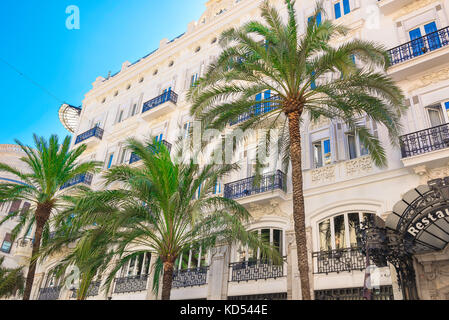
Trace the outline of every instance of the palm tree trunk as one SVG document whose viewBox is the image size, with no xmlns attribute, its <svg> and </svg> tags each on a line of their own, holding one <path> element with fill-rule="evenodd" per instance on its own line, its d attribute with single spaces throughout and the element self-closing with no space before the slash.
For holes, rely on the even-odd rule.
<svg viewBox="0 0 449 320">
<path fill-rule="evenodd" d="M 38 253 L 40 249 L 41 240 L 44 227 L 50 215 L 51 210 L 51 206 L 43 205 L 39 204 L 37 208 L 35 213 L 36 221 L 36 230 L 34 236 L 34 240 L 31 258 L 32 258 L 29 268 L 27 276 L 25 289 L 24 291 L 23 300 L 30 300 L 37 264 L 37 260 L 34 259 Z"/>
<path fill-rule="evenodd" d="M 300 122 L 300 112 L 298 110 L 288 113 L 290 144 L 290 151 L 292 166 L 293 203 L 293 216 L 297 251 L 298 267 L 300 275 L 302 298 L 304 300 L 311 300 L 309 273 L 308 256 L 305 223 L 305 213 L 303 189 L 303 182 L 301 156 L 302 152 L 301 147 L 301 137 L 299 128 Z"/>
<path fill-rule="evenodd" d="M 167 261 L 163 263 L 164 271 L 163 275 L 162 294 L 162 300 L 170 300 L 171 291 L 172 287 L 173 275 L 174 268 L 174 264 L 175 263 Z"/>
</svg>

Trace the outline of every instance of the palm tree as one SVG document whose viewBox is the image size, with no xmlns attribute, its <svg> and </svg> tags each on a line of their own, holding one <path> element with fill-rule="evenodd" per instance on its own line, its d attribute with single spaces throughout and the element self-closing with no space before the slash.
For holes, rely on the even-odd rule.
<svg viewBox="0 0 449 320">
<path fill-rule="evenodd" d="M 15 295 L 18 293 L 23 295 L 24 281 L 24 277 L 22 271 L 23 267 L 13 268 L 14 269 L 3 267 L 4 257 L 0 257 L 0 298 L 7 298 Z"/>
<path fill-rule="evenodd" d="M 0 163 L 0 170 L 13 175 L 24 184 L 0 183 L 0 203 L 8 202 L 16 200 L 25 200 L 32 204 L 29 211 L 23 212 L 14 212 L 2 221 L 1 224 L 20 215 L 20 221 L 13 231 L 13 238 L 17 237 L 24 227 L 28 231 L 35 226 L 32 256 L 29 267 L 23 299 L 29 301 L 33 284 L 36 267 L 35 257 L 38 255 L 41 244 L 49 239 L 49 219 L 59 211 L 64 205 L 64 194 L 66 190 L 76 190 L 82 188 L 78 186 L 67 187 L 67 183 L 80 176 L 95 171 L 100 163 L 90 161 L 82 163 L 77 163 L 86 148 L 85 144 L 70 151 L 70 139 L 68 135 L 60 145 L 57 135 L 52 135 L 48 141 L 41 137 L 34 135 L 35 148 L 23 145 L 20 141 L 15 140 L 26 155 L 20 159 L 26 166 L 26 173 L 21 171 L 6 164 Z"/>
<path fill-rule="evenodd" d="M 250 216 L 246 209 L 234 201 L 212 194 L 218 179 L 231 170 L 235 169 L 235 165 L 208 165 L 201 167 L 191 159 L 179 163 L 172 160 L 166 147 L 152 139 L 145 144 L 130 138 L 128 148 L 142 160 L 141 167 L 133 167 L 126 165 L 114 167 L 104 174 L 106 188 L 120 181 L 122 187 L 111 190 L 103 190 L 92 193 L 80 200 L 75 210 L 82 213 L 82 224 L 91 225 L 100 220 L 104 228 L 114 231 L 113 249 L 117 260 L 106 280 L 106 286 L 108 290 L 117 272 L 132 259 L 145 252 L 151 252 L 156 259 L 153 289 L 157 291 L 160 276 L 162 275 L 162 300 L 170 299 L 175 262 L 182 252 L 194 246 L 200 246 L 206 250 L 218 244 L 227 244 L 238 240 L 254 248 L 260 248 L 262 253 L 276 261 L 281 259 L 280 255 L 270 246 L 254 235 L 246 231 L 244 224 Z"/>
<path fill-rule="evenodd" d="M 240 116 L 251 115 L 249 119 L 240 123 L 235 129 L 262 128 L 269 130 L 275 128 L 279 130 L 280 155 L 286 170 L 291 162 L 293 193 L 293 215 L 297 249 L 297 255 L 303 299 L 310 299 L 308 256 L 306 244 L 305 217 L 301 155 L 301 125 L 305 116 L 314 121 L 322 117 L 347 124 L 359 137 L 361 142 L 371 155 L 372 159 L 377 166 L 386 166 L 385 151 L 377 137 L 365 127 L 357 124 L 358 119 L 365 116 L 371 120 L 381 124 L 387 129 L 392 143 L 397 144 L 400 127 L 400 117 L 404 110 L 402 92 L 384 72 L 389 65 L 389 59 L 383 47 L 374 43 L 355 39 L 335 47 L 331 42 L 347 34 L 347 29 L 328 20 L 322 21 L 318 17 L 325 13 L 321 2 L 317 3 L 314 14 L 305 25 L 305 32 L 301 34 L 296 15 L 294 0 L 285 0 L 288 16 L 285 22 L 278 11 L 266 1 L 260 6 L 262 21 L 251 21 L 238 28 L 231 28 L 223 33 L 220 40 L 223 50 L 216 62 L 209 66 L 205 74 L 190 91 L 188 96 L 192 103 L 191 114 L 204 123 L 202 128 L 213 128 L 222 130 L 231 123 L 236 123 Z M 254 96 L 269 89 L 272 95 L 257 102 L 262 108 L 255 106 Z"/>
</svg>

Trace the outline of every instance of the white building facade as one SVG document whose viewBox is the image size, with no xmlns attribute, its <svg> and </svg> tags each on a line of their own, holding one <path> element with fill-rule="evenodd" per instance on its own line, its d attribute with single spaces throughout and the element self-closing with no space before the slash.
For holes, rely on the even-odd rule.
<svg viewBox="0 0 449 320">
<path fill-rule="evenodd" d="M 311 286 L 316 299 L 362 299 L 366 264 L 365 258 L 357 244 L 356 227 L 366 215 L 376 215 L 393 225 L 393 215 L 400 216 L 407 209 L 397 212 L 398 207 L 411 205 L 406 201 L 418 187 L 426 188 L 428 181 L 449 176 L 449 0 L 325 0 L 326 18 L 348 26 L 351 30 L 348 37 L 375 41 L 387 47 L 393 64 L 387 72 L 404 91 L 409 110 L 402 120 L 404 129 L 401 147 L 390 146 L 386 129 L 363 119 L 372 132 L 380 137 L 388 156 L 388 168 L 377 168 L 354 135 L 341 124 L 326 120 L 303 124 L 303 168 Z M 169 145 L 177 140 L 180 128 L 187 128 L 191 120 L 186 92 L 221 51 L 217 39 L 225 29 L 259 17 L 259 0 L 210 0 L 200 19 L 189 24 L 184 34 L 172 40 L 162 39 L 159 48 L 135 63 L 124 62 L 119 72 L 108 78 L 98 77 L 85 97 L 81 110 L 64 106 L 60 114 L 62 123 L 73 132 L 73 148 L 84 142 L 88 147 L 83 160 L 104 161 L 104 170 L 119 164 L 139 165 L 139 160 L 125 148 L 126 138 L 155 136 Z M 171 299 L 301 299 L 301 293 L 293 228 L 291 175 L 281 172 L 280 166 L 265 173 L 264 188 L 253 188 L 251 182 L 256 145 L 250 140 L 235 153 L 242 169 L 217 186 L 217 192 L 237 200 L 249 209 L 253 222 L 247 227 L 267 237 L 286 258 L 283 265 L 272 265 L 261 260 L 258 254 L 237 246 L 217 248 L 208 252 L 191 251 L 181 258 L 175 278 Z M 438 228 L 439 233 L 418 229 L 432 239 L 420 238 L 428 250 L 413 257 L 418 294 L 421 299 L 449 299 L 449 253 L 444 250 L 449 240 L 449 222 L 442 218 L 429 228 Z M 134 261 L 121 273 L 110 292 L 101 292 L 97 283 L 92 288 L 89 299 L 156 299 L 151 290 L 151 255 L 146 255 Z M 38 267 L 33 299 L 70 299 L 72 293 L 47 276 L 56 261 L 46 261 Z M 376 299 L 403 299 L 402 292 L 398 284 L 395 268 L 388 266 L 377 270 Z M 296 2 L 299 21 L 305 23 L 312 14 L 315 4 L 312 0 Z M 75 182 L 89 184 L 95 189 L 100 187 L 100 177 L 85 175 Z M 286 13 L 282 0 L 271 0 L 277 5 Z"/>
</svg>

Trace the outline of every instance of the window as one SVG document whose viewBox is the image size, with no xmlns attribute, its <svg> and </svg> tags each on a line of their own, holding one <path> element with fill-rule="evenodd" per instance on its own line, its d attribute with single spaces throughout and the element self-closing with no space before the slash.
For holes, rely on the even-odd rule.
<svg viewBox="0 0 449 320">
<path fill-rule="evenodd" d="M 316 17 L 316 25 L 319 26 L 320 26 L 322 19 L 321 13 L 318 13 Z M 313 17 L 314 16 L 310 16 L 308 19 L 308 23 L 310 23 L 312 21 Z"/>
<path fill-rule="evenodd" d="M 215 184 L 213 193 L 214 195 L 221 194 L 222 187 L 221 182 L 217 180 Z"/>
<path fill-rule="evenodd" d="M 192 122 L 188 121 L 190 122 L 185 122 L 183 126 L 183 137 L 186 138 L 189 136 L 190 129 L 192 124 Z"/>
<path fill-rule="evenodd" d="M 57 270 L 55 268 L 47 272 L 47 277 L 44 288 L 49 288 L 58 287 L 61 281 L 61 277 L 58 278 L 56 275 Z"/>
<path fill-rule="evenodd" d="M 416 56 L 426 53 L 428 49 L 432 51 L 441 47 L 441 40 L 439 35 L 437 31 L 437 26 L 435 21 L 419 26 L 418 26 L 413 29 L 409 31 L 409 35 L 412 47 L 413 55 Z M 423 40 L 423 35 L 427 35 L 427 41 Z"/>
<path fill-rule="evenodd" d="M 109 155 L 108 160 L 107 169 L 110 169 L 112 165 L 114 156 L 113 152 L 112 154 Z"/>
<path fill-rule="evenodd" d="M 349 159 L 355 159 L 359 157 L 367 155 L 369 153 L 367 149 L 360 141 L 358 136 L 353 132 L 350 132 L 346 134 L 348 146 L 348 151 Z"/>
<path fill-rule="evenodd" d="M 357 229 L 366 216 L 372 215 L 372 213 L 360 212 L 348 212 L 350 213 L 340 214 L 322 221 L 318 224 L 319 250 L 322 251 L 328 251 L 349 248 L 353 248 L 358 246 L 357 241 Z"/>
<path fill-rule="evenodd" d="M 120 277 L 130 277 L 144 275 L 148 275 L 150 271 L 151 253 L 149 252 L 145 252 L 147 253 L 142 253 L 133 257 L 129 261 L 126 265 L 122 267 L 120 275 Z"/>
<path fill-rule="evenodd" d="M 313 143 L 313 148 L 314 164 L 316 168 L 317 168 L 331 164 L 332 160 L 331 148 L 330 143 L 330 139 L 328 139 L 319 141 Z"/>
<path fill-rule="evenodd" d="M 11 204 L 11 206 L 9 210 L 8 214 L 12 214 L 16 213 L 19 209 L 21 204 L 21 200 L 14 200 Z"/>
<path fill-rule="evenodd" d="M 339 0 L 334 2 L 334 11 L 335 19 L 337 19 L 341 17 L 342 15 L 342 7 L 343 9 L 343 14 L 345 15 L 350 13 L 351 12 L 349 0 Z"/>
<path fill-rule="evenodd" d="M 191 77 L 190 82 L 190 87 L 195 87 L 197 85 L 198 77 L 198 73 L 194 73 Z"/>
<path fill-rule="evenodd" d="M 12 234 L 8 233 L 6 234 L 1 247 L 1 251 L 9 254 L 11 250 L 12 244 L 11 239 L 11 235 Z"/>
<path fill-rule="evenodd" d="M 188 248 L 182 252 L 180 256 L 177 259 L 175 263 L 175 269 L 179 270 L 183 270 L 196 268 L 205 267 L 209 265 L 209 256 L 207 251 L 203 247 L 199 245 L 195 245 Z"/>
<path fill-rule="evenodd" d="M 440 125 L 444 123 L 444 116 L 440 105 L 436 105 L 427 107 L 426 108 L 429 119 L 431 127 L 439 126 Z M 447 107 L 447 102 L 445 105 L 446 109 Z"/>
<path fill-rule="evenodd" d="M 131 115 L 131 117 L 135 115 L 137 111 L 137 104 L 133 104 Z"/>
<path fill-rule="evenodd" d="M 125 162 L 126 155 L 127 153 L 126 149 L 123 149 L 120 156 L 119 163 L 122 164 Z"/>
<path fill-rule="evenodd" d="M 283 256 L 283 231 L 279 229 L 273 228 L 263 228 L 256 230 L 252 231 L 253 234 L 258 236 L 261 240 L 268 244 L 269 244 L 277 249 L 281 256 Z M 259 250 L 254 250 L 246 246 L 241 246 L 237 251 L 237 262 L 253 261 L 262 260 L 267 260 Z"/>
<path fill-rule="evenodd" d="M 118 119 L 117 122 L 118 123 L 122 122 L 123 118 L 124 111 L 122 109 L 119 113 Z"/>
</svg>

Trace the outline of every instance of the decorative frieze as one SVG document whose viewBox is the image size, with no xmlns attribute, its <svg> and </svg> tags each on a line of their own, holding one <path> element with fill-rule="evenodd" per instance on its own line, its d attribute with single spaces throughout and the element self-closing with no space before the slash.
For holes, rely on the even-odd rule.
<svg viewBox="0 0 449 320">
<path fill-rule="evenodd" d="M 313 183 L 320 183 L 332 181 L 335 179 L 335 165 L 330 165 L 332 166 L 325 166 L 311 171 L 311 179 Z"/>
<path fill-rule="evenodd" d="M 401 17 L 414 12 L 430 4 L 435 3 L 440 1 L 436 0 L 420 0 L 418 1 L 414 1 L 408 5 L 405 6 L 398 10 L 396 14 L 393 15 L 393 20 L 395 20 Z"/>
<path fill-rule="evenodd" d="M 351 176 L 369 172 L 373 169 L 373 164 L 370 156 L 364 156 L 366 157 L 362 157 L 358 158 L 345 162 L 346 175 Z"/>
<path fill-rule="evenodd" d="M 449 79 L 449 67 L 445 68 L 442 68 L 437 71 L 425 74 L 413 82 L 413 84 L 408 88 L 408 92 L 413 92 L 413 91 L 427 86 L 433 84 Z"/>
</svg>

